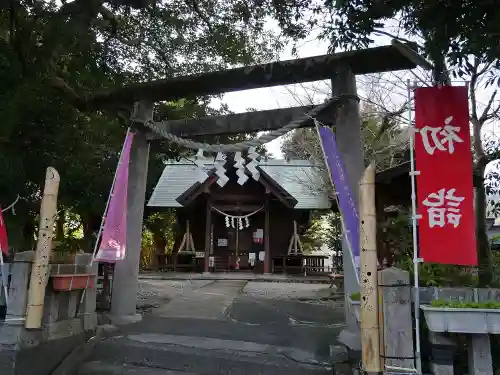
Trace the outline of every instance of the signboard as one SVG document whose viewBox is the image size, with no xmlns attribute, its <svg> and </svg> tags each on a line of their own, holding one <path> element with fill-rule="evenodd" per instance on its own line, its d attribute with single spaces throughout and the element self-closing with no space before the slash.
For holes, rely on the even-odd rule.
<svg viewBox="0 0 500 375">
<path fill-rule="evenodd" d="M 473 200 L 472 159 L 470 139 L 468 100 L 468 91 L 466 86 L 458 87 L 447 86 L 443 87 L 424 87 L 415 89 L 415 153 L 417 176 L 417 199 L 418 213 L 421 217 L 419 221 L 419 257 L 427 262 L 462 265 L 477 265 Z"/>
<path fill-rule="evenodd" d="M 256 258 L 256 253 L 249 253 L 249 255 L 248 259 L 249 263 L 251 266 L 255 266 Z"/>
<path fill-rule="evenodd" d="M 220 247 L 227 247 L 228 245 L 228 240 L 225 238 L 219 238 L 217 242 L 217 245 Z"/>
<path fill-rule="evenodd" d="M 359 279 L 359 257 L 360 253 L 359 242 L 359 214 L 354 200 L 352 191 L 348 181 L 336 142 L 334 133 L 329 127 L 321 126 L 317 126 L 319 135 L 321 141 L 325 162 L 329 171 L 331 181 L 335 188 L 338 198 L 339 207 L 343 220 L 346 240 L 348 241 L 350 251 Z"/>
<path fill-rule="evenodd" d="M 195 257 L 198 258 L 204 258 L 205 256 L 205 252 L 195 252 Z"/>
</svg>

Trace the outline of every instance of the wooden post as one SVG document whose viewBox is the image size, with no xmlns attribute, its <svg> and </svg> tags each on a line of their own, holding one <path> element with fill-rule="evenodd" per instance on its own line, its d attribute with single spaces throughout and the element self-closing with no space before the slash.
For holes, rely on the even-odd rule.
<svg viewBox="0 0 500 375">
<path fill-rule="evenodd" d="M 264 240 L 264 250 L 265 254 L 264 265 L 264 274 L 269 274 L 270 272 L 271 266 L 270 268 L 271 263 L 270 254 L 270 244 L 269 240 L 270 234 L 270 220 L 269 203 L 269 199 L 270 198 L 266 197 L 265 208 L 265 217 Z"/>
<path fill-rule="evenodd" d="M 361 328 L 362 361 L 364 370 L 368 372 L 381 372 L 379 328 L 378 301 L 377 261 L 376 244 L 376 219 L 375 196 L 375 165 L 373 161 L 365 171 L 361 178 L 359 191 L 360 215 L 360 250 L 361 248 L 360 261 L 361 301 L 360 306 Z"/>
<path fill-rule="evenodd" d="M 204 266 L 204 272 L 208 273 L 209 271 L 209 258 L 211 251 L 211 247 L 212 235 L 211 230 L 212 226 L 211 221 L 212 212 L 211 203 L 209 198 L 207 198 L 206 218 L 205 239 L 205 243 Z"/>
<path fill-rule="evenodd" d="M 41 204 L 40 217 L 36 253 L 31 272 L 28 296 L 25 327 L 29 329 L 40 328 L 42 319 L 46 287 L 50 271 L 49 262 L 52 246 L 52 242 L 55 218 L 57 214 L 57 199 L 60 177 L 57 171 L 53 168 L 49 167 L 46 172 L 45 185 Z"/>
</svg>

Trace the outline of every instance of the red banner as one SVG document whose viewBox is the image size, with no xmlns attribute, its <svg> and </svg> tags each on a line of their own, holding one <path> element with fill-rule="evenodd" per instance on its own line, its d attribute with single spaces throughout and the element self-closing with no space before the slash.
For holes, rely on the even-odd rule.
<svg viewBox="0 0 500 375">
<path fill-rule="evenodd" d="M 416 170 L 421 173 L 417 176 L 417 196 L 418 214 L 422 216 L 419 221 L 419 256 L 425 262 L 462 265 L 477 265 L 477 258 L 473 201 L 472 164 L 467 87 L 449 87 L 419 87 L 415 91 L 415 119 L 416 123 L 415 146 Z"/>
</svg>

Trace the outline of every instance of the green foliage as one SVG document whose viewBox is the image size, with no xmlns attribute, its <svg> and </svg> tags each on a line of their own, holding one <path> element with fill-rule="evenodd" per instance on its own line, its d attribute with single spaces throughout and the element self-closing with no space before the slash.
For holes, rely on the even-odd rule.
<svg viewBox="0 0 500 375">
<path fill-rule="evenodd" d="M 477 272 L 471 268 L 452 265 L 446 265 L 426 263 L 421 263 L 419 267 L 419 285 L 423 287 L 451 287 L 455 286 L 470 287 L 478 287 L 478 281 Z M 395 265 L 410 272 L 411 277 L 413 278 L 413 261 L 411 256 L 407 256 Z"/>
<path fill-rule="evenodd" d="M 353 301 L 360 301 L 361 297 L 361 296 L 360 292 L 355 292 L 350 295 L 350 299 Z"/>
<path fill-rule="evenodd" d="M 310 253 L 321 248 L 321 246 L 324 242 L 323 234 L 325 230 L 324 227 L 324 221 L 321 213 L 315 212 L 311 220 L 310 224 L 304 233 L 300 237 L 302 246 L 305 253 Z"/>
<path fill-rule="evenodd" d="M 329 249 L 339 253 L 342 251 L 342 230 L 340 213 L 336 212 L 332 212 L 325 215 L 324 219 L 326 223 L 326 227 L 323 232 L 323 239 Z"/>
<path fill-rule="evenodd" d="M 62 231 L 61 249 L 75 248 L 76 231 L 84 238 L 78 247 L 90 252 L 95 240 L 125 134 L 130 103 L 100 111 L 82 106 L 82 98 L 97 90 L 145 81 L 154 78 L 166 78 L 273 59 L 282 47 L 283 38 L 267 29 L 264 22 L 271 13 L 270 6 L 254 7 L 236 0 L 199 2 L 160 2 L 134 10 L 118 2 L 77 0 L 70 2 L 20 0 L 8 2 L 0 11 L 0 115 L 2 119 L 0 130 L 0 204 L 6 205 L 19 194 L 22 199 L 16 207 L 16 216 L 5 214 L 11 247 L 18 249 L 32 249 L 39 208 L 40 190 L 44 180 L 45 168 L 54 166 L 62 176 L 57 206 L 69 215 L 76 229 Z M 195 117 L 226 112 L 228 108 L 214 109 L 209 107 L 210 98 L 206 97 L 156 104 L 156 117 L 174 119 Z M 151 154 L 147 189 L 150 193 L 163 168 L 162 161 L 179 155 L 180 149 L 169 146 Z"/>
<path fill-rule="evenodd" d="M 439 299 L 431 301 L 431 306 L 434 307 L 458 308 L 486 309 L 500 309 L 500 301 L 485 301 L 481 302 L 465 301 L 449 300 Z"/>
<path fill-rule="evenodd" d="M 356 0 L 352 1 L 338 1 L 333 5 L 326 7 L 333 15 L 335 21 L 325 27 L 325 35 L 332 41 L 332 48 L 364 47 L 371 43 L 373 35 L 382 30 L 385 22 L 398 18 L 399 27 L 408 35 L 423 35 L 425 39 L 425 52 L 433 62 L 439 64 L 443 53 L 452 65 L 459 65 L 465 71 L 472 67 L 469 61 L 469 55 L 484 56 L 486 61 L 494 61 L 500 56 L 498 44 L 496 37 L 499 31 L 500 15 L 497 9 L 498 5 L 494 0 L 478 1 L 458 0 L 451 2 L 445 2 L 436 0 L 423 2 L 418 0 L 388 1 Z M 500 68 L 498 61 L 495 68 Z"/>
</svg>

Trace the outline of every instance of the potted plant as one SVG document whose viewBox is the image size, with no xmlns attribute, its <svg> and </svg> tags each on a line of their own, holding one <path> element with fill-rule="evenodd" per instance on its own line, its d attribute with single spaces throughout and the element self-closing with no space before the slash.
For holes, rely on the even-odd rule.
<svg viewBox="0 0 500 375">
<path fill-rule="evenodd" d="M 360 302 L 361 296 L 360 292 L 354 292 L 356 293 L 351 293 L 349 297 L 348 296 L 348 301 L 354 312 L 356 317 L 357 321 L 360 321 Z"/>
<path fill-rule="evenodd" d="M 421 308 L 423 310 L 429 330 L 435 332 L 467 333 L 484 334 L 500 334 L 500 302 L 496 301 L 473 302 L 469 301 L 435 300 L 429 305 L 422 305 Z"/>
<path fill-rule="evenodd" d="M 76 239 L 66 239 L 63 241 L 52 241 L 52 251 L 50 257 L 50 263 L 55 264 L 74 264 L 76 254 L 82 252 L 79 245 L 80 240 Z"/>
<path fill-rule="evenodd" d="M 77 239 L 66 239 L 65 241 L 53 243 L 54 247 L 54 250 L 51 255 L 51 279 L 54 290 L 62 292 L 65 291 L 79 290 L 93 287 L 95 282 L 95 275 L 88 273 L 87 265 L 81 264 L 76 264 L 75 258 L 78 253 L 82 253 Z"/>
</svg>

